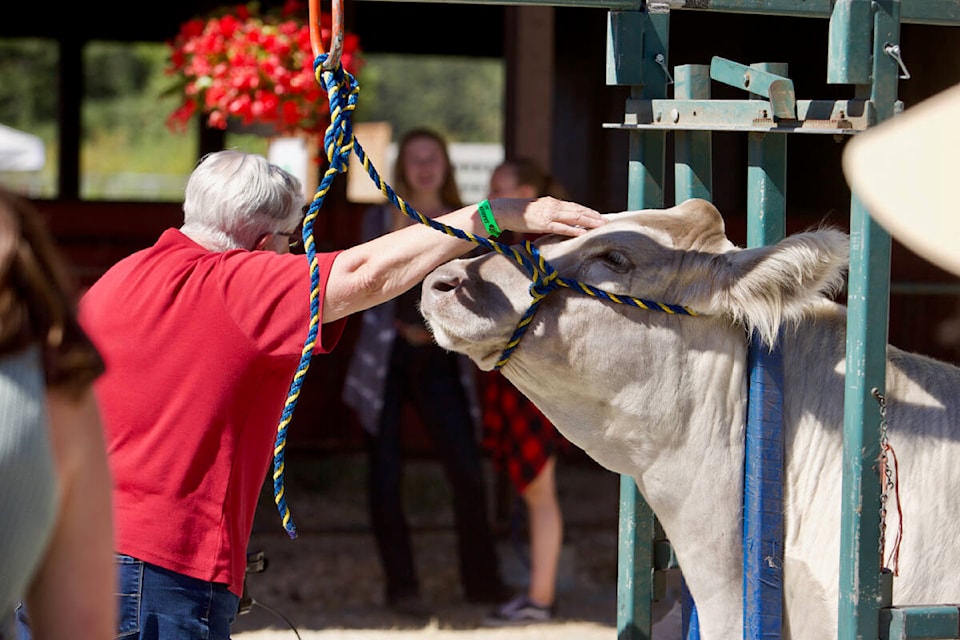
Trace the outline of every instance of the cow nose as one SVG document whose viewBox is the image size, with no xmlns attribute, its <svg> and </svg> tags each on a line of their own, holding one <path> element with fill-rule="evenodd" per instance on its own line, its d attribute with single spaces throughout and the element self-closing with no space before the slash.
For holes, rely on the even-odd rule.
<svg viewBox="0 0 960 640">
<path fill-rule="evenodd" d="M 441 303 L 446 296 L 457 289 L 461 282 L 461 278 L 447 265 L 440 267 L 428 275 L 423 282 L 421 294 L 421 310 L 428 312 Z"/>
<path fill-rule="evenodd" d="M 429 275 L 425 283 L 424 289 L 439 294 L 447 293 L 455 289 L 460 285 L 461 279 L 447 264 L 440 267 Z"/>
</svg>

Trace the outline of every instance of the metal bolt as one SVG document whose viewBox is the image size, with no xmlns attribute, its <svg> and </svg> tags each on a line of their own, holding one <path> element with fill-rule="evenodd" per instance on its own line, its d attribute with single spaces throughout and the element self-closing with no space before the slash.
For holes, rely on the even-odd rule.
<svg viewBox="0 0 960 640">
<path fill-rule="evenodd" d="M 671 119 L 674 124 L 678 123 L 680 116 L 679 111 L 676 109 L 672 109 L 671 112 Z"/>
</svg>

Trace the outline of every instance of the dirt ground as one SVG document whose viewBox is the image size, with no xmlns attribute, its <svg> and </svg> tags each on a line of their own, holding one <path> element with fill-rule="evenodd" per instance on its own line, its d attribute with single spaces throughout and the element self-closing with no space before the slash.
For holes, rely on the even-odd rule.
<svg viewBox="0 0 960 640">
<path fill-rule="evenodd" d="M 301 535 L 293 541 L 284 532 L 272 496 L 272 485 L 265 486 L 249 550 L 265 552 L 266 570 L 248 576 L 247 592 L 255 602 L 250 612 L 238 617 L 233 636 L 238 640 L 303 640 L 428 638 L 435 640 L 473 640 L 557 638 L 573 640 L 616 639 L 616 596 L 619 477 L 585 458 L 562 459 L 558 464 L 558 489 L 565 521 L 565 541 L 560 570 L 557 619 L 549 623 L 507 628 L 484 627 L 481 620 L 491 607 L 463 602 L 456 566 L 449 492 L 438 463 L 428 460 L 412 461 L 405 466 L 404 489 L 423 595 L 436 614 L 426 622 L 393 614 L 383 606 L 382 574 L 367 521 L 364 484 L 365 460 L 361 454 L 318 457 L 287 457 L 287 502 Z M 526 578 L 526 532 L 521 521 L 500 518 L 497 529 L 501 568 L 506 581 L 520 591 Z M 679 640 L 678 606 L 656 628 L 656 640 Z M 655 616 L 665 615 L 673 600 L 657 604 Z"/>
</svg>

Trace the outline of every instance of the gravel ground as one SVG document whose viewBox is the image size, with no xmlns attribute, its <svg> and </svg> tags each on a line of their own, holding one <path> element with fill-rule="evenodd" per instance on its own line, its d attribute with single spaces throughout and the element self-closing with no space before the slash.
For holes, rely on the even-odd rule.
<svg viewBox="0 0 960 640">
<path fill-rule="evenodd" d="M 581 640 L 616 639 L 617 532 L 619 477 L 581 456 L 561 460 L 558 465 L 558 489 L 565 520 L 565 542 L 558 585 L 558 617 L 549 623 L 507 628 L 484 628 L 481 620 L 491 607 L 465 603 L 461 596 L 455 556 L 449 493 L 438 464 L 430 460 L 411 461 L 405 466 L 404 489 L 424 598 L 436 612 L 427 622 L 395 615 L 384 607 L 382 573 L 367 522 L 364 485 L 365 459 L 361 454 L 315 457 L 287 457 L 287 502 L 301 535 L 292 541 L 283 530 L 272 497 L 272 484 L 265 486 L 249 550 L 265 552 L 266 571 L 248 576 L 247 592 L 255 602 L 250 612 L 240 616 L 233 629 L 236 640 L 303 640 L 428 638 L 437 640 L 566 638 Z M 525 530 L 500 523 L 498 545 L 502 572 L 508 583 L 520 590 L 525 580 Z M 675 611 L 656 629 L 655 639 L 672 640 L 680 636 Z M 663 602 L 655 610 L 655 616 L 663 616 L 671 603 Z"/>
</svg>

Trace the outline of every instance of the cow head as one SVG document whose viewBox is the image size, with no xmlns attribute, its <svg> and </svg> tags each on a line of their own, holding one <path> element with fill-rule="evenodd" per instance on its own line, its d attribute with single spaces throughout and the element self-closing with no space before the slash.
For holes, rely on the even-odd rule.
<svg viewBox="0 0 960 640">
<path fill-rule="evenodd" d="M 607 214 L 608 224 L 578 238 L 546 237 L 537 242 L 540 254 L 563 276 L 621 296 L 630 296 L 689 307 L 699 315 L 714 317 L 723 323 L 757 330 L 766 343 L 771 344 L 782 323 L 798 320 L 806 307 L 840 288 L 848 256 L 846 235 L 831 228 L 795 235 L 774 246 L 747 250 L 737 248 L 726 238 L 723 221 L 718 211 L 707 201 L 694 199 L 670 209 Z M 495 252 L 480 257 L 453 261 L 436 269 L 425 281 L 422 309 L 440 346 L 469 355 L 482 370 L 492 369 L 518 321 L 533 301 L 529 291 L 530 275 L 518 262 Z M 617 304 L 598 300 L 590 306 L 609 308 Z M 630 315 L 639 319 L 644 313 L 632 310 Z M 566 291 L 565 298 L 577 293 Z"/>
</svg>

